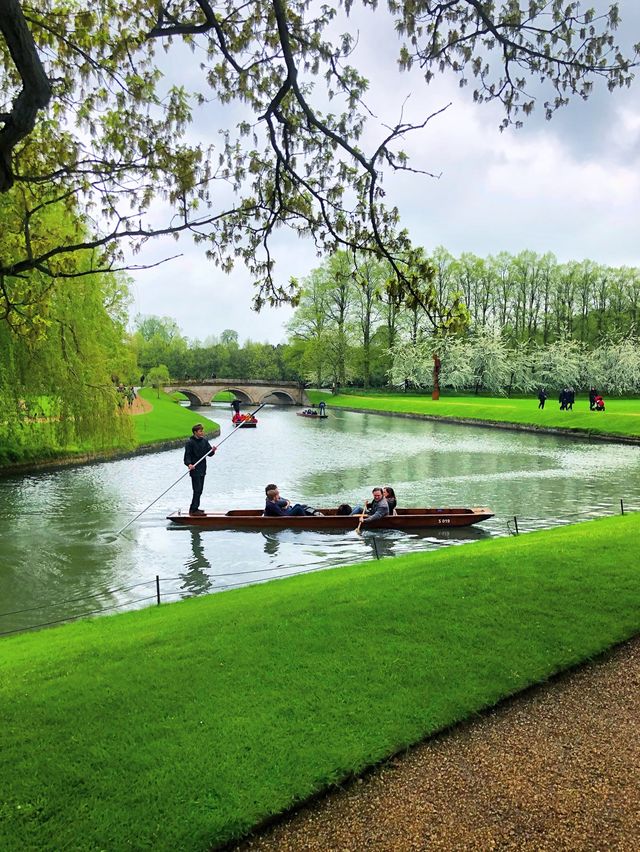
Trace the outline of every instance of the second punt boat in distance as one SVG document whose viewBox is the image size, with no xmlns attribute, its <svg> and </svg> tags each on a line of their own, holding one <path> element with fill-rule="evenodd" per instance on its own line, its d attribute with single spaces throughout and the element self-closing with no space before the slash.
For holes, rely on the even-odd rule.
<svg viewBox="0 0 640 852">
<path fill-rule="evenodd" d="M 297 416 L 310 418 L 313 419 L 327 419 L 328 415 L 325 413 L 319 413 L 312 409 L 305 409 L 305 410 L 297 412 Z"/>
<path fill-rule="evenodd" d="M 295 516 L 265 516 L 261 509 L 236 509 L 225 513 L 207 512 L 202 515 L 191 515 L 187 512 L 175 512 L 167 516 L 172 523 L 185 526 L 195 526 L 206 529 L 272 529 L 339 530 L 357 529 L 360 521 L 360 515 L 338 515 L 335 509 L 320 509 L 315 511 L 322 514 Z M 495 515 L 487 508 L 402 508 L 397 510 L 397 514 L 388 516 L 366 525 L 365 529 L 385 529 L 408 530 L 436 527 L 440 528 L 468 526 L 491 518 Z"/>
</svg>

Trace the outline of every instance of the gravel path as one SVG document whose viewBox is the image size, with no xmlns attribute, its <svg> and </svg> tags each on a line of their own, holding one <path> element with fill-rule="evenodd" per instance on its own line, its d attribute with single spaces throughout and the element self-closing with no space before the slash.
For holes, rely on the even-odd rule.
<svg viewBox="0 0 640 852">
<path fill-rule="evenodd" d="M 275 850 L 279 852 L 337 852 L 445 850 L 554 850 L 630 850 L 640 850 L 640 636 L 592 663 L 505 702 L 500 707 L 423 744 L 346 787 L 314 802 L 285 821 L 235 848 L 240 852 Z"/>
</svg>

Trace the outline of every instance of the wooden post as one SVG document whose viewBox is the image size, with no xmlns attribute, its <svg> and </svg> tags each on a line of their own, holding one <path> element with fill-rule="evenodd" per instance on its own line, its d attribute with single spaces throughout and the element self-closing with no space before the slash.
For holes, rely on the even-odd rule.
<svg viewBox="0 0 640 852">
<path fill-rule="evenodd" d="M 159 606 L 161 602 L 160 597 L 160 580 L 159 575 L 156 575 L 156 589 L 157 605 Z"/>
<path fill-rule="evenodd" d="M 621 498 L 620 500 L 621 514 L 624 515 L 624 508 L 623 499 Z"/>
<path fill-rule="evenodd" d="M 519 532 L 517 518 L 518 517 L 514 516 L 514 523 L 515 527 L 516 535 L 519 535 Z"/>
</svg>

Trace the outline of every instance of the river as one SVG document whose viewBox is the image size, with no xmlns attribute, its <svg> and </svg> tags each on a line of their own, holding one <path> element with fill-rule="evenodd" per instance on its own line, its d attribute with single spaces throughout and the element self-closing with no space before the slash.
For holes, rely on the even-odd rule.
<svg viewBox="0 0 640 852">
<path fill-rule="evenodd" d="M 189 507 L 190 483 L 188 475 L 120 535 L 118 531 L 183 474 L 182 450 L 174 449 L 128 459 L 0 480 L 0 635 L 69 618 L 154 604 L 158 574 L 163 602 L 336 565 L 460 544 L 474 539 L 508 535 L 515 515 L 521 531 L 620 512 L 621 498 L 629 509 L 640 507 L 640 448 L 564 437 L 334 411 L 323 422 L 296 417 L 293 409 L 270 407 L 260 411 L 258 429 L 238 430 L 209 462 L 202 507 L 211 510 L 264 506 L 264 484 L 275 481 L 285 497 L 319 507 L 363 502 L 374 485 L 393 485 L 401 506 L 489 506 L 497 516 L 477 527 L 408 533 L 382 531 L 360 537 L 353 533 L 203 531 L 173 527 L 164 518 L 170 512 Z M 207 416 L 222 424 L 222 438 L 231 430 L 229 406 L 194 409 L 194 422 Z"/>
</svg>

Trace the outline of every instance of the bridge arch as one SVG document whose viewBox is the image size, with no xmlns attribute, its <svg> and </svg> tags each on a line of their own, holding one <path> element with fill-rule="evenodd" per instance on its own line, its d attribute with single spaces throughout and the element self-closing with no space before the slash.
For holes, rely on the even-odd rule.
<svg viewBox="0 0 640 852">
<path fill-rule="evenodd" d="M 239 388 L 230 386 L 228 387 L 225 386 L 216 391 L 216 396 L 220 393 L 225 392 L 229 392 L 234 394 L 235 398 L 239 399 L 240 403 L 251 404 L 252 401 L 250 396 L 246 392 Z"/>
<path fill-rule="evenodd" d="M 184 394 L 188 398 L 190 405 L 196 406 L 200 407 L 206 404 L 199 394 L 192 389 L 181 387 L 173 387 L 171 392 L 178 392 Z"/>
<path fill-rule="evenodd" d="M 262 395 L 259 402 L 262 404 L 271 397 L 275 397 L 278 401 L 279 404 L 288 405 L 295 405 L 296 403 L 295 399 L 289 393 L 282 390 L 274 389 Z"/>
</svg>

